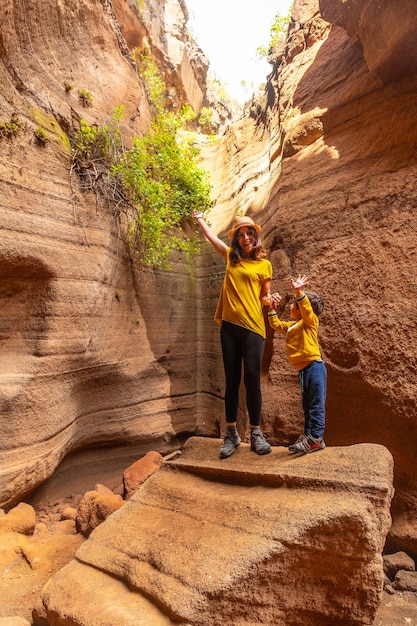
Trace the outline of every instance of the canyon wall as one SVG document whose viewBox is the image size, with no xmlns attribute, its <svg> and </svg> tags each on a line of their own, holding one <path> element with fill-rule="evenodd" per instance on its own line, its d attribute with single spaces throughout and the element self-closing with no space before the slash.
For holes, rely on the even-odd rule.
<svg viewBox="0 0 417 626">
<path fill-rule="evenodd" d="M 223 379 L 217 327 L 212 320 L 225 266 L 205 243 L 193 276 L 181 254 L 173 257 L 173 273 L 145 271 L 134 265 L 123 237 L 124 226 L 91 194 L 82 193 L 70 163 L 68 137 L 82 119 L 101 125 L 121 103 L 126 107 L 121 129 L 126 137 L 146 132 L 151 118 L 145 92 L 130 53 L 146 39 L 170 83 L 169 104 L 190 100 L 197 109 L 203 99 L 205 62 L 182 34 L 187 17 L 182 1 L 146 3 L 149 21 L 129 2 L 72 1 L 52 6 L 45 0 L 36 0 L 28 6 L 9 0 L 2 4 L 0 123 L 6 123 L 16 114 L 26 124 L 15 137 L 0 139 L 1 312 L 1 505 L 7 507 L 25 497 L 54 473 L 61 462 L 82 472 L 82 464 L 102 478 L 114 468 L 124 468 L 150 448 L 165 453 L 179 446 L 190 433 L 218 437 L 223 425 Z M 417 536 L 412 524 L 417 507 L 417 479 L 413 471 L 416 447 L 414 313 L 416 251 L 415 240 L 416 110 L 417 68 L 413 51 L 415 12 L 414 4 L 373 1 L 303 0 L 296 3 L 286 48 L 275 60 L 264 96 L 247 104 L 244 114 L 218 142 L 202 144 L 203 159 L 211 172 L 216 203 L 208 218 L 223 237 L 237 210 L 248 212 L 261 224 L 274 269 L 273 289 L 288 294 L 290 276 L 301 271 L 311 276 L 311 286 L 323 295 L 326 307 L 320 321 L 321 343 L 329 374 L 326 442 L 329 447 L 371 442 L 386 445 L 395 459 L 395 494 L 390 541 L 417 554 Z M 287 444 L 302 428 L 297 376 L 287 363 L 282 338 L 269 332 L 265 356 L 263 428 L 274 445 Z M 40 124 L 52 138 L 44 147 L 36 142 L 33 132 Z M 93 107 L 84 108 L 77 95 L 83 88 L 92 94 Z M 173 16 L 176 26 L 167 40 L 159 26 Z M 242 435 L 246 427 L 243 412 L 238 420 Z"/>
<path fill-rule="evenodd" d="M 174 259 L 174 273 L 142 271 L 133 261 L 125 239 L 126 225 L 91 191 L 83 192 L 71 163 L 69 137 L 77 131 L 81 119 L 103 126 L 120 104 L 126 109 L 120 126 L 126 143 L 149 130 L 150 111 L 144 87 L 131 56 L 131 49 L 146 43 L 170 80 L 170 104 L 176 107 L 191 99 L 198 111 L 204 93 L 206 61 L 204 56 L 196 63 L 197 47 L 186 40 L 184 4 L 180 2 L 161 2 L 146 9 L 160 17 L 160 36 L 138 13 L 134 3 L 80 0 L 56 4 L 43 0 L 27 3 L 9 0 L 1 4 L 0 122 L 6 131 L 16 119 L 21 126 L 17 132 L 0 136 L 0 225 L 1 327 L 0 403 L 1 431 L 0 506 L 7 507 L 23 498 L 50 476 L 64 458 L 79 477 L 85 464 L 96 475 L 124 468 L 152 447 L 165 452 L 180 446 L 182 433 L 194 432 L 194 357 L 195 332 L 186 310 L 195 307 L 195 286 L 184 258 Z M 40 144 L 33 132 L 41 127 L 50 140 Z M 90 94 L 89 107 L 80 96 Z"/>
<path fill-rule="evenodd" d="M 286 46 L 275 52 L 275 60 L 264 98 L 248 105 L 239 145 L 235 139 L 235 127 L 224 140 L 223 188 L 219 192 L 219 205 L 232 213 L 230 199 L 237 209 L 242 196 L 249 200 L 245 210 L 261 224 L 274 269 L 273 288 L 284 296 L 290 293 L 289 277 L 305 272 L 311 279 L 311 288 L 322 294 L 325 304 L 320 327 L 322 353 L 328 368 L 328 387 L 326 441 L 329 446 L 369 442 L 384 444 L 394 456 L 396 493 L 392 509 L 393 521 L 388 544 L 417 553 L 417 536 L 414 524 L 417 506 L 417 477 L 414 471 L 417 445 L 415 326 L 414 315 L 416 252 L 416 208 L 417 134 L 416 119 L 417 59 L 413 50 L 417 13 L 416 3 L 320 0 L 296 2 Z M 287 363 L 283 337 L 269 332 L 264 361 L 264 403 L 263 426 L 272 443 L 287 444 L 302 431 L 303 420 L 296 372 Z M 247 153 L 259 146 L 259 178 L 264 182 L 253 198 L 253 185 L 257 186 L 255 168 L 247 169 Z M 205 294 L 213 294 L 209 307 L 214 310 L 220 279 L 213 290 L 213 273 L 206 282 Z M 208 388 L 214 394 L 212 369 L 207 370 Z M 206 350 L 210 352 L 215 335 L 208 333 Z M 240 416 L 240 430 L 245 432 L 245 415 Z M 209 272 L 207 259 L 202 273 Z M 224 228 L 225 212 L 219 230 Z"/>
<path fill-rule="evenodd" d="M 416 253 L 416 199 L 414 185 L 417 168 L 417 135 L 416 120 L 417 58 L 411 51 L 416 35 L 417 6 L 413 3 L 320 0 L 318 7 L 300 2 L 294 13 L 295 20 L 285 55 L 275 77 L 276 111 L 284 111 L 280 118 L 282 138 L 282 171 L 280 181 L 272 188 L 263 220 L 275 270 L 276 286 L 285 293 L 288 275 L 303 272 L 311 276 L 312 287 L 324 296 L 325 308 L 321 321 L 321 347 L 329 371 L 326 440 L 331 446 L 373 441 L 385 445 L 394 456 L 396 493 L 390 542 L 417 553 L 417 536 L 414 523 L 417 505 L 417 476 L 411 469 L 415 464 L 417 444 L 415 327 L 414 312 Z M 280 408 L 294 404 L 293 398 L 280 402 L 289 394 L 280 382 L 284 371 L 281 337 L 272 340 L 274 348 L 269 375 L 266 409 L 273 430 L 280 436 L 297 430 Z"/>
</svg>

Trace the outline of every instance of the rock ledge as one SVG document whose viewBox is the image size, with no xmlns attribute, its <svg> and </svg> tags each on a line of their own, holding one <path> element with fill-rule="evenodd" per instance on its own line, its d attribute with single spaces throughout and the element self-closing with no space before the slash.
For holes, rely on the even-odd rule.
<svg viewBox="0 0 417 626">
<path fill-rule="evenodd" d="M 260 624 L 289 626 L 304 623 L 323 626 L 342 622 L 345 626 L 372 624 L 380 602 L 383 584 L 382 549 L 390 524 L 389 508 L 392 496 L 392 456 L 383 446 L 368 444 L 326 449 L 314 455 L 291 456 L 286 449 L 277 446 L 267 457 L 258 457 L 243 443 L 231 458 L 220 461 L 218 454 L 221 440 L 195 437 L 188 440 L 180 458 L 166 463 L 136 493 L 129 502 L 98 527 L 76 553 L 76 558 L 58 573 L 42 594 L 45 611 L 54 624 L 68 624 L 121 623 L 126 626 L 151 623 L 155 626 L 171 623 L 217 625 L 223 624 L 245 626 Z"/>
</svg>

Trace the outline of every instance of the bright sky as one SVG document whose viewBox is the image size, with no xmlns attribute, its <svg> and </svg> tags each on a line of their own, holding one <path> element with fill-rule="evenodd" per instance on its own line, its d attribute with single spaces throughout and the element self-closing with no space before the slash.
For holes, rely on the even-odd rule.
<svg viewBox="0 0 417 626">
<path fill-rule="evenodd" d="M 265 81 L 272 68 L 265 59 L 256 59 L 256 49 L 269 43 L 271 26 L 277 13 L 281 16 L 287 15 L 293 0 L 233 0 L 186 0 L 186 5 L 190 15 L 189 29 L 210 61 L 209 73 L 221 82 L 231 97 L 242 103 L 249 99 L 253 91 Z M 242 88 L 242 81 L 247 85 Z"/>
</svg>

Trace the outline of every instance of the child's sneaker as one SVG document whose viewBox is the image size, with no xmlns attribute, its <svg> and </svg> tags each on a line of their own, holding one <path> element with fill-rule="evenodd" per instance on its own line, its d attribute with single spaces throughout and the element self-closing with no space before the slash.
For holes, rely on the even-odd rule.
<svg viewBox="0 0 417 626">
<path fill-rule="evenodd" d="M 225 437 L 224 435 L 223 443 L 220 449 L 220 458 L 225 458 L 230 457 L 234 453 L 236 448 L 240 445 L 241 441 L 240 437 L 237 432 L 235 433 L 226 432 Z"/>
<path fill-rule="evenodd" d="M 300 435 L 294 443 L 289 445 L 288 447 L 289 451 L 291 451 L 293 452 L 298 450 L 294 447 L 308 437 L 307 435 L 303 434 L 301 435 Z"/>
<path fill-rule="evenodd" d="M 299 452 L 304 454 L 324 449 L 325 448 L 325 444 L 324 440 L 319 438 L 315 438 L 311 435 L 300 437 L 291 447 L 291 451 L 295 452 Z"/>
<path fill-rule="evenodd" d="M 267 441 L 265 437 L 262 432 L 251 432 L 251 450 L 255 451 L 258 455 L 262 455 L 270 453 L 272 449 L 271 445 Z"/>
</svg>

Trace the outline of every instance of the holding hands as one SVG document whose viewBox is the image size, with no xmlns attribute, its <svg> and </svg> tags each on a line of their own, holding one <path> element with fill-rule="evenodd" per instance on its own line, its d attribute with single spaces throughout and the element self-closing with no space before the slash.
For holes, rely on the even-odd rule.
<svg viewBox="0 0 417 626">
<path fill-rule="evenodd" d="M 277 308 L 277 307 L 280 303 L 282 299 L 281 295 L 277 292 L 271 294 L 270 309 L 272 310 Z"/>
</svg>

